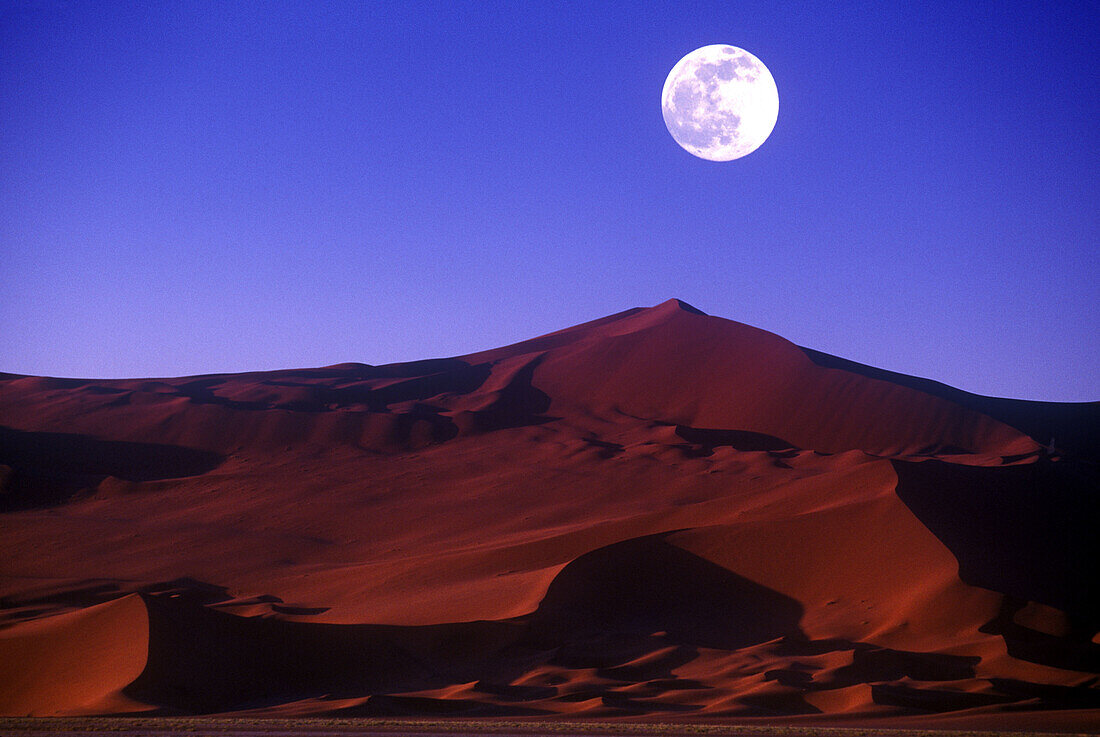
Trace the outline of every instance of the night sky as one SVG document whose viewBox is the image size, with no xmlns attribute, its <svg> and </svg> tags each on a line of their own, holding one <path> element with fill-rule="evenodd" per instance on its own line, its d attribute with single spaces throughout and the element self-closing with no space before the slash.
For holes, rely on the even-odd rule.
<svg viewBox="0 0 1100 737">
<path fill-rule="evenodd" d="M 1100 3 L 875 2 L 548 3 L 70 2 L 0 1 L 0 371 L 97 378 L 177 375 L 314 366 L 350 361 L 375 364 L 461 354 L 513 342 L 619 311 L 677 297 L 706 312 L 761 327 L 807 347 L 984 394 L 1061 401 L 1100 400 L 1100 64 L 1097 51 Z M 730 163 L 707 162 L 682 151 L 663 126 L 659 97 L 667 73 L 685 53 L 716 42 L 745 48 L 769 66 L 780 91 L 779 123 L 759 151 Z"/>
</svg>

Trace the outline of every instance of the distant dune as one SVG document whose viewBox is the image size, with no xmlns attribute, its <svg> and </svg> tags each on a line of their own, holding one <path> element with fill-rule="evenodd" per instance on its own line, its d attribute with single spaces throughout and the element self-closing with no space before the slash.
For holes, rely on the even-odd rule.
<svg viewBox="0 0 1100 737">
<path fill-rule="evenodd" d="M 993 399 L 845 361 L 670 300 L 483 353 L 385 366 L 352 365 L 241 374 L 109 381 L 0 375 L 0 715 L 199 714 L 509 717 L 707 721 L 773 719 L 842 724 L 1100 731 L 1100 568 L 1096 542 L 1100 519 L 1100 403 L 1068 405 Z"/>
</svg>

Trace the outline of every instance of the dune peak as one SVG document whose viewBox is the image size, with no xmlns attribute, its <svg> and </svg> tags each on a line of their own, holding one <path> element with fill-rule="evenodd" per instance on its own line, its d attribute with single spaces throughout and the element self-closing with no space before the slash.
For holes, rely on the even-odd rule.
<svg viewBox="0 0 1100 737">
<path fill-rule="evenodd" d="M 677 310 L 703 316 L 708 314 L 691 305 L 684 301 L 677 298 L 671 298 L 649 309 L 663 312 Z"/>
</svg>

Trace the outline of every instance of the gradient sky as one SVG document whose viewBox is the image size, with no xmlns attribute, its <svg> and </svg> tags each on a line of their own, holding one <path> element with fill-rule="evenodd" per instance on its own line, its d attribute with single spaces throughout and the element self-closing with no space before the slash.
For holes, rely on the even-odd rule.
<svg viewBox="0 0 1100 737">
<path fill-rule="evenodd" d="M 1095 2 L 869 2 L 531 3 L 81 2 L 2 0 L 0 9 L 0 371 L 78 377 L 160 376 L 312 366 L 352 361 L 376 364 L 473 352 L 676 296 L 707 312 L 767 329 L 799 344 L 983 394 L 1064 401 L 1100 400 L 1100 69 L 1096 42 L 1100 5 Z M 666 74 L 685 53 L 714 42 L 743 47 L 768 65 L 780 89 L 780 117 L 771 138 L 749 157 L 722 164 L 693 158 L 674 142 L 663 125 L 659 98 Z"/>
</svg>

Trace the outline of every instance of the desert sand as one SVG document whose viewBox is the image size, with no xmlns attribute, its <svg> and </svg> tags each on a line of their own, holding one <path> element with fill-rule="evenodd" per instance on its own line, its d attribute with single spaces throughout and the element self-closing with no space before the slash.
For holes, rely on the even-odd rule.
<svg viewBox="0 0 1100 737">
<path fill-rule="evenodd" d="M 466 356 L 383 366 L 344 364 L 321 368 L 161 379 L 97 380 L 0 375 L 0 715 L 235 715 L 763 722 L 1100 731 L 1100 618 L 1096 532 L 1100 518 L 1100 404 L 1053 404 L 982 397 L 803 349 L 775 335 L 670 301 L 652 308 L 635 309 L 510 346 Z"/>
</svg>

